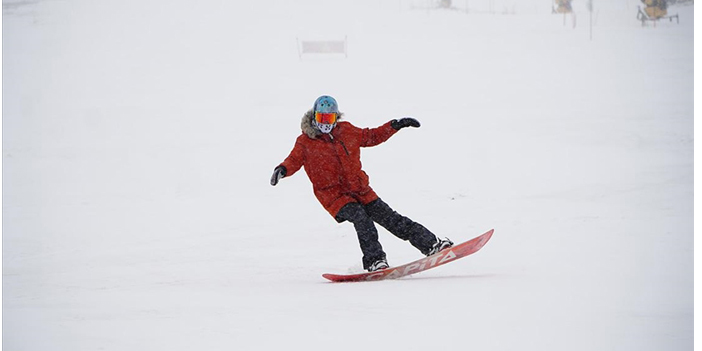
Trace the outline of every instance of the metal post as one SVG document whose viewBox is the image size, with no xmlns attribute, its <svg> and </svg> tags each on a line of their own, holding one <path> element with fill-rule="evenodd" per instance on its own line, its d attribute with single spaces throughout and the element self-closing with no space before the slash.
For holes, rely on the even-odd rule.
<svg viewBox="0 0 702 351">
<path fill-rule="evenodd" d="M 588 0 L 588 7 L 590 14 L 590 39 L 592 42 L 593 32 L 593 0 Z"/>
</svg>

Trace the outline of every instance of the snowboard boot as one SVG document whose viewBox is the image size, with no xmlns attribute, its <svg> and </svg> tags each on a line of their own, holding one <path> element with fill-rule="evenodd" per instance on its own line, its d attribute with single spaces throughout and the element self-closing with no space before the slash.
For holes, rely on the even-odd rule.
<svg viewBox="0 0 702 351">
<path fill-rule="evenodd" d="M 371 266 L 369 266 L 367 270 L 370 272 L 379 271 L 377 270 L 387 269 L 389 266 L 386 259 L 384 258 L 374 262 Z"/>
<path fill-rule="evenodd" d="M 445 249 L 453 246 L 453 242 L 448 239 L 449 238 L 441 239 L 437 237 L 437 242 L 433 244 L 432 248 L 430 250 L 427 254 L 427 256 L 430 256 L 439 252 Z"/>
</svg>

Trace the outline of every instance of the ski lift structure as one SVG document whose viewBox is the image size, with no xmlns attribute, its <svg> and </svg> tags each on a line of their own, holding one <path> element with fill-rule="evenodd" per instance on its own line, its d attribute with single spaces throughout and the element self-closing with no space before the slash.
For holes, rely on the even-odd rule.
<svg viewBox="0 0 702 351">
<path fill-rule="evenodd" d="M 572 0 L 554 0 L 552 8 L 552 14 L 563 14 L 563 25 L 565 26 L 567 23 L 567 18 L 569 14 L 572 21 L 572 27 L 575 28 L 576 26 L 576 16 L 573 11 L 572 4 Z"/>
<path fill-rule="evenodd" d="M 572 13 L 572 0 L 555 0 L 554 6 L 552 8 L 552 13 L 557 14 L 567 14 Z"/>
<path fill-rule="evenodd" d="M 671 23 L 674 18 L 679 25 L 679 17 L 677 13 L 673 15 L 668 14 L 668 0 L 640 0 L 645 4 L 645 8 L 638 7 L 637 19 L 642 22 L 642 26 L 645 26 L 647 22 L 651 22 L 655 25 L 659 20 L 668 19 Z"/>
</svg>

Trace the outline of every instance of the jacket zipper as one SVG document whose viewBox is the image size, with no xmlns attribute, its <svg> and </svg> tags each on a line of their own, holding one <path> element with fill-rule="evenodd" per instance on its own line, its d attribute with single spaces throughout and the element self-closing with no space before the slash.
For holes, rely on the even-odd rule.
<svg viewBox="0 0 702 351">
<path fill-rule="evenodd" d="M 347 155 L 348 156 L 350 156 L 350 154 L 345 145 L 343 142 L 344 141 L 339 140 L 339 141 Z"/>
<path fill-rule="evenodd" d="M 343 148 L 348 157 L 350 154 L 343 141 L 341 140 L 339 140 L 339 142 Z M 335 140 L 332 134 L 330 133 L 329 135 L 333 143 L 334 139 Z"/>
</svg>

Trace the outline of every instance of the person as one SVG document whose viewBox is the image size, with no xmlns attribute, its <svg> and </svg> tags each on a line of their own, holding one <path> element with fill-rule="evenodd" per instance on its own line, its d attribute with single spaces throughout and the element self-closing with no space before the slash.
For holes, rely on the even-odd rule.
<svg viewBox="0 0 702 351">
<path fill-rule="evenodd" d="M 389 267 L 385 253 L 379 241 L 376 222 L 398 238 L 407 241 L 425 255 L 429 256 L 454 244 L 448 239 L 440 239 L 422 225 L 396 212 L 378 196 L 370 186 L 368 175 L 363 171 L 360 156 L 360 148 L 375 146 L 384 142 L 400 130 L 407 127 L 421 127 L 416 119 L 407 117 L 390 121 L 377 128 L 359 128 L 346 121 L 340 121 L 344 113 L 339 112 L 337 101 L 331 96 L 323 95 L 316 99 L 312 108 L 303 115 L 301 124 L 302 134 L 297 137 L 294 147 L 287 158 L 275 168 L 270 182 L 274 187 L 283 178 L 291 176 L 303 167 L 312 183 L 315 196 L 330 215 L 340 223 L 347 221 L 353 224 L 357 234 L 362 254 L 363 268 L 370 272 Z"/>
</svg>

